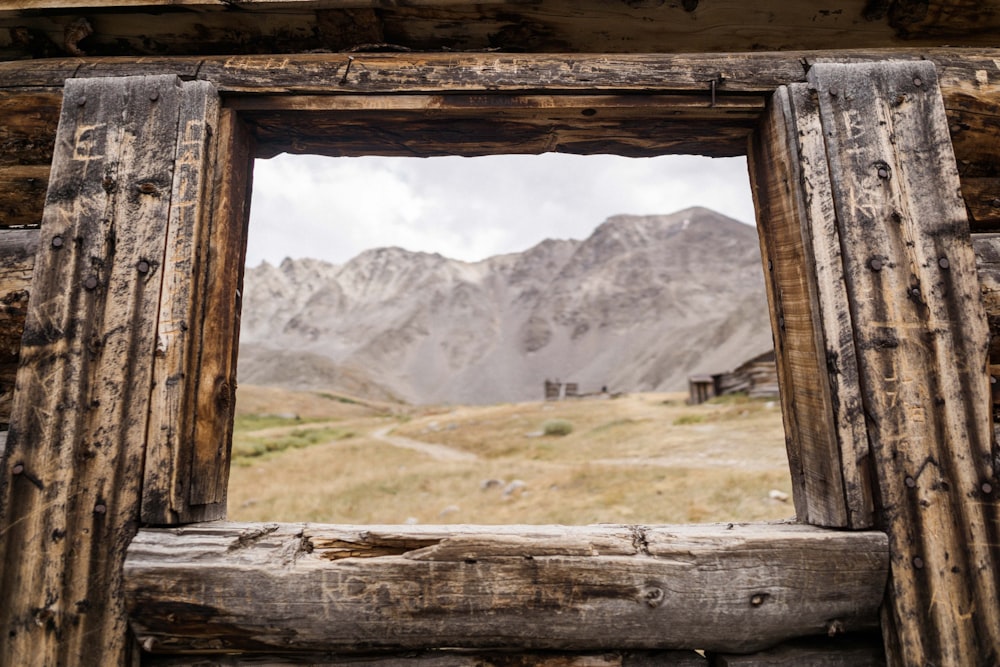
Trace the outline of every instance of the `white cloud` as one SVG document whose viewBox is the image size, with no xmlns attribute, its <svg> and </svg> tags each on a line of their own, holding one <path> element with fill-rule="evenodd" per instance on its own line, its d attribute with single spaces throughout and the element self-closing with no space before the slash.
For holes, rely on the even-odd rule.
<svg viewBox="0 0 1000 667">
<path fill-rule="evenodd" d="M 583 238 L 609 216 L 621 213 L 645 214 L 668 213 L 690 206 L 703 205 L 745 222 L 753 221 L 753 208 L 744 158 L 718 159 L 684 156 L 632 159 L 613 156 L 579 156 L 548 154 L 539 156 L 510 155 L 475 158 L 332 158 L 286 155 L 256 163 L 248 256 L 250 266 L 265 260 L 276 263 L 285 257 L 316 257 L 341 264 L 366 248 L 392 245 L 472 261 L 496 254 L 523 250 L 546 238 Z"/>
</svg>

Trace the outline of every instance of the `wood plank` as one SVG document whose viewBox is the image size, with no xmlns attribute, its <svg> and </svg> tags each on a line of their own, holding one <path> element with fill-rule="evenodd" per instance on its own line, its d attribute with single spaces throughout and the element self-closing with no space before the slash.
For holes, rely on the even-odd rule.
<svg viewBox="0 0 1000 667">
<path fill-rule="evenodd" d="M 607 3 L 600 0 L 514 0 L 478 2 L 426 1 L 399 3 L 322 0 L 243 0 L 239 12 L 228 11 L 225 2 L 199 1 L 168 2 L 164 0 L 109 2 L 102 0 L 16 0 L 0 11 L 0 54 L 7 58 L 46 57 L 83 50 L 94 55 L 142 55 L 194 53 L 278 53 L 321 49 L 335 51 L 362 48 L 404 49 L 422 51 L 500 50 L 518 52 L 608 52 L 769 51 L 812 47 L 868 49 L 889 45 L 992 45 L 999 25 L 997 0 L 945 0 L 878 2 L 855 0 L 832 3 L 809 0 L 793 3 L 762 0 L 750 4 L 736 0 Z M 66 27 L 83 14 L 88 20 L 85 42 L 66 35 Z"/>
<path fill-rule="evenodd" d="M 165 240 L 165 261 L 161 277 L 161 298 L 157 332 L 157 352 L 154 363 L 148 446 L 146 454 L 141 518 L 145 524 L 166 524 L 223 518 L 226 504 L 217 502 L 191 502 L 192 479 L 200 474 L 209 474 L 215 480 L 215 472 L 193 464 L 196 436 L 197 389 L 202 373 L 202 351 L 199 344 L 206 322 L 202 294 L 212 286 L 206 275 L 215 259 L 212 255 L 211 241 L 214 165 L 225 171 L 229 160 L 219 162 L 219 97 L 213 86 L 206 82 L 190 82 L 182 91 L 181 110 L 184 126 L 180 128 L 171 194 L 171 217 Z"/>
<path fill-rule="evenodd" d="M 163 262 L 180 102 L 180 82 L 172 76 L 71 81 L 67 83 L 43 222 L 45 239 L 36 256 L 10 429 L 0 468 L 0 587 L 6 596 L 0 614 L 4 642 L 0 646 L 0 663 L 23 665 L 123 665 L 133 654 L 123 607 L 122 570 L 125 548 L 138 526 L 140 491 L 151 388 L 159 294 L 158 272 Z"/>
<path fill-rule="evenodd" d="M 39 238 L 39 230 L 5 230 L 0 233 L 0 370 L 0 429 L 6 429 L 9 424 L 13 400 L 15 382 L 20 356 L 21 340 L 24 328 L 31 279 Z"/>
<path fill-rule="evenodd" d="M 517 151 L 536 152 L 552 149 L 543 117 L 524 110 L 525 117 L 470 130 L 490 146 L 458 142 L 446 122 L 428 123 L 417 137 L 405 134 L 408 146 L 399 147 L 399 133 L 385 132 L 385 124 L 399 121 L 370 115 L 368 125 L 351 118 L 363 136 L 353 139 L 334 122 L 316 122 L 317 96 L 360 99 L 358 94 L 417 96 L 444 93 L 482 99 L 529 92 L 550 98 L 569 93 L 687 95 L 685 117 L 650 124 L 619 123 L 612 132 L 587 139 L 587 127 L 601 128 L 601 115 L 584 123 L 570 116 L 556 118 L 557 143 L 561 150 L 620 152 L 628 155 L 697 152 L 718 156 L 744 153 L 752 122 L 730 106 L 742 104 L 744 96 L 769 96 L 778 86 L 804 81 L 808 66 L 826 60 L 861 62 L 882 59 L 932 60 L 938 67 L 951 130 L 975 228 L 990 229 L 996 225 L 994 213 L 981 203 L 983 181 L 970 186 L 964 179 L 995 178 L 1000 172 L 996 94 L 1000 87 L 999 51 L 988 49 L 881 49 L 863 52 L 828 51 L 627 56 L 604 54 L 561 56 L 534 54 L 305 54 L 282 56 L 148 57 L 138 61 L 120 58 L 74 58 L 0 63 L 0 87 L 34 93 L 38 85 L 47 91 L 74 77 L 168 73 L 211 81 L 248 115 L 256 97 L 262 156 L 285 150 L 326 153 L 391 152 L 395 154 L 439 154 L 448 144 L 469 154 L 505 150 L 501 137 L 508 133 Z M 304 95 L 302 113 L 268 113 L 266 107 L 283 104 L 276 97 Z M 10 158 L 40 165 L 37 155 Z M 716 106 L 711 105 L 711 82 L 716 81 Z M 704 122 L 692 122 L 691 113 L 705 113 Z M 50 118 L 58 113 L 54 102 L 49 102 Z"/>
<path fill-rule="evenodd" d="M 1000 558 L 999 483 L 992 447 L 987 364 L 988 333 L 945 112 L 932 63 L 885 63 L 865 65 L 815 65 L 809 75 L 819 100 L 855 336 L 868 430 L 878 487 L 879 525 L 889 534 L 892 564 L 883 625 L 891 664 L 997 664 L 1000 660 L 1000 600 L 997 595 Z"/>
<path fill-rule="evenodd" d="M 869 638 L 846 637 L 830 638 L 811 638 L 795 640 L 774 648 L 750 655 L 710 655 L 710 667 L 798 667 L 806 665 L 810 667 L 883 667 L 886 663 L 880 635 Z"/>
<path fill-rule="evenodd" d="M 183 657 L 156 656 L 146 655 L 141 664 L 153 667 L 249 667 L 256 666 L 281 667 L 297 665 L 309 665 L 315 667 L 708 667 L 708 660 L 694 651 L 619 651 L 595 653 L 539 652 L 478 652 L 449 650 L 439 651 L 407 652 L 403 654 L 375 654 L 356 656 L 348 656 L 333 654 L 295 654 L 264 656 L 201 656 L 187 655 Z"/>
<path fill-rule="evenodd" d="M 803 83 L 777 89 L 770 110 L 752 140 L 749 153 L 752 188 L 754 192 L 779 374 L 787 446 L 798 520 L 816 525 L 864 528 L 873 524 L 873 500 L 865 463 L 869 453 L 859 387 L 851 322 L 843 316 L 847 301 L 836 221 L 830 199 L 821 195 L 829 181 L 815 101 Z"/>
<path fill-rule="evenodd" d="M 849 632 L 873 627 L 884 587 L 886 543 L 882 533 L 842 532 L 790 524 L 643 527 L 619 526 L 352 527 L 299 524 L 216 524 L 142 530 L 130 547 L 126 565 L 127 595 L 131 623 L 144 649 L 155 652 L 222 650 L 231 652 L 348 651 L 453 648 L 524 650 L 607 650 L 708 648 L 732 652 L 753 651 L 797 635 L 826 634 L 833 623 Z"/>
</svg>

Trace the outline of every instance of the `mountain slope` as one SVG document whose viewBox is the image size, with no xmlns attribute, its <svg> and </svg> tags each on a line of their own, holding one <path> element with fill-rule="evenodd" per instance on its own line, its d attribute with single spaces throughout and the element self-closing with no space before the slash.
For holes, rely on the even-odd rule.
<svg viewBox="0 0 1000 667">
<path fill-rule="evenodd" d="M 615 216 L 602 223 L 586 241 L 547 240 L 526 251 L 470 263 L 394 248 L 369 249 L 340 267 L 316 260 L 285 260 L 279 267 L 263 264 L 247 271 L 241 337 L 240 382 L 298 387 L 329 387 L 381 399 L 395 398 L 412 402 L 493 402 L 537 399 L 546 377 L 579 382 L 581 391 L 683 389 L 688 374 L 728 370 L 772 345 L 755 229 L 702 207 L 660 216 Z"/>
</svg>

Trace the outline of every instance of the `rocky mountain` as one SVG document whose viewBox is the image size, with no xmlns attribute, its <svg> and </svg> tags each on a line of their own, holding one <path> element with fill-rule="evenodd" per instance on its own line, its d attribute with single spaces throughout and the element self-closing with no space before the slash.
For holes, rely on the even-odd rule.
<svg viewBox="0 0 1000 667">
<path fill-rule="evenodd" d="M 772 346 L 756 229 L 704 208 L 691 208 L 669 215 L 611 217 L 584 240 L 546 240 L 528 250 L 471 263 L 395 248 L 372 249 L 339 266 L 312 259 L 284 260 L 279 267 L 265 263 L 246 271 L 239 368 L 240 382 L 306 388 L 330 388 L 372 398 L 404 400 L 415 403 L 478 403 L 540 399 L 545 378 L 577 382 L 581 391 L 683 390 L 690 374 L 726 371 Z"/>
</svg>

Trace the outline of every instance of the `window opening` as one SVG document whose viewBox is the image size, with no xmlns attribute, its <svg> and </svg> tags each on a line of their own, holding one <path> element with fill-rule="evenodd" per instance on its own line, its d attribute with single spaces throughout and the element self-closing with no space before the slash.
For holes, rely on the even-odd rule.
<svg viewBox="0 0 1000 667">
<path fill-rule="evenodd" d="M 282 156 L 256 164 L 244 300 L 229 515 L 232 520 L 303 520 L 340 523 L 671 523 L 792 517 L 789 480 L 759 250 L 753 220 L 744 158 L 578 156 L 546 154 L 429 158 Z"/>
</svg>

